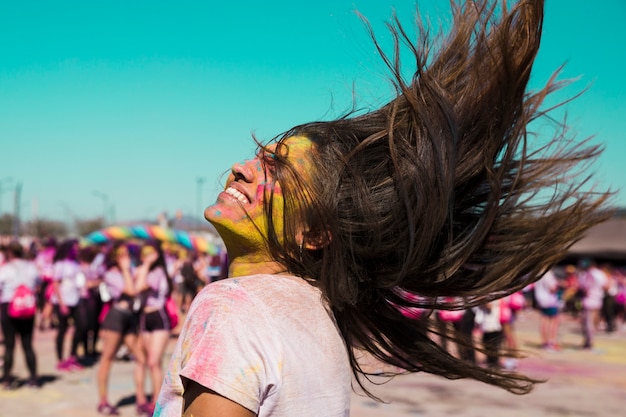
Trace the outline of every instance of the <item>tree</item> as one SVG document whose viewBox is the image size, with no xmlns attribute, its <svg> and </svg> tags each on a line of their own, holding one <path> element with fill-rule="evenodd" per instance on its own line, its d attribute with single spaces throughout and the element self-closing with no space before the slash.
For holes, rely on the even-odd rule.
<svg viewBox="0 0 626 417">
<path fill-rule="evenodd" d="M 63 223 L 59 221 L 46 219 L 38 219 L 26 223 L 25 227 L 25 231 L 33 236 L 41 238 L 46 237 L 53 236 L 57 238 L 62 238 L 68 235 L 68 231 L 67 226 Z"/>
<path fill-rule="evenodd" d="M 0 235 L 11 235 L 13 232 L 13 228 L 14 216 L 10 214 L 3 214 L 0 218 Z"/>
<path fill-rule="evenodd" d="M 104 222 L 102 218 L 97 218 L 93 219 L 86 219 L 84 220 L 80 219 L 76 219 L 75 222 L 76 233 L 80 236 L 85 236 L 95 231 L 102 229 L 104 226 Z"/>
</svg>

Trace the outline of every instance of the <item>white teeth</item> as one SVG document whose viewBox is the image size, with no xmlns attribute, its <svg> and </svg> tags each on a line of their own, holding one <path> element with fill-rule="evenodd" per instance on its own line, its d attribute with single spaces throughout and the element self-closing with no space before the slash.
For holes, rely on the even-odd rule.
<svg viewBox="0 0 626 417">
<path fill-rule="evenodd" d="M 238 200 L 243 204 L 248 204 L 249 202 L 245 195 L 240 192 L 232 187 L 229 187 L 224 191 L 228 194 L 232 196 Z"/>
</svg>

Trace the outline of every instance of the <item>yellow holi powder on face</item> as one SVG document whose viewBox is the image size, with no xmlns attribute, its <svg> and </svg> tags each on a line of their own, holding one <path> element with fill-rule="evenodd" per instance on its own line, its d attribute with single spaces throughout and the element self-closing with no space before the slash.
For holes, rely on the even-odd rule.
<svg viewBox="0 0 626 417">
<path fill-rule="evenodd" d="M 309 177 L 313 164 L 311 157 L 313 152 L 313 143 L 306 137 L 299 136 L 287 138 L 280 146 L 269 146 L 253 159 L 236 164 L 225 185 L 225 190 L 218 197 L 216 203 L 206 209 L 205 216 L 216 228 L 227 246 L 231 260 L 244 256 L 247 263 L 256 264 L 272 260 L 266 248 L 266 239 L 268 235 L 268 225 L 264 202 L 272 198 L 273 223 L 277 236 L 281 236 L 284 228 L 284 216 L 285 204 L 280 184 L 273 181 L 271 165 L 271 152 L 278 152 L 289 161 L 296 173 L 305 180 Z"/>
<path fill-rule="evenodd" d="M 141 250 L 141 257 L 144 257 L 150 254 L 156 253 L 156 251 L 153 247 L 149 246 L 144 246 Z"/>
</svg>

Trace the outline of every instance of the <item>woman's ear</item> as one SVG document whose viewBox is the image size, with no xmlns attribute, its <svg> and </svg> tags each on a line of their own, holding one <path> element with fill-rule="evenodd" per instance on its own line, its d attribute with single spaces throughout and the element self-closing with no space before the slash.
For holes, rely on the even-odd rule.
<svg viewBox="0 0 626 417">
<path fill-rule="evenodd" d="M 306 231 L 302 233 L 302 247 L 307 250 L 319 250 L 328 245 L 331 241 L 332 237 L 329 231 Z"/>
</svg>

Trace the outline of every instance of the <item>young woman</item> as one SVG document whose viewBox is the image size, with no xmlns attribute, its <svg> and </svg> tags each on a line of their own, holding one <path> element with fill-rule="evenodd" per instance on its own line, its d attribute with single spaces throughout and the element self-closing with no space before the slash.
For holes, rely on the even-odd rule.
<svg viewBox="0 0 626 417">
<path fill-rule="evenodd" d="M 85 283 L 82 277 L 78 260 L 78 241 L 70 239 L 62 242 L 55 254 L 53 266 L 53 294 L 52 301 L 54 308 L 54 313 L 58 320 L 58 326 L 56 340 L 56 351 L 58 360 L 57 371 L 72 371 L 82 369 L 82 365 L 79 363 L 77 353 L 79 345 L 85 332 L 86 318 L 78 309 L 80 295 Z M 69 358 L 64 359 L 64 341 L 72 319 L 74 327 Z"/>
<path fill-rule="evenodd" d="M 99 321 L 99 317 L 102 307 L 102 303 L 99 294 L 99 286 L 102 282 L 101 275 L 97 267 L 92 264 L 97 253 L 94 247 L 85 247 L 80 250 L 78 256 L 81 278 L 84 283 L 81 287 L 79 306 L 79 312 L 84 318 L 84 331 L 81 337 L 81 342 L 84 350 L 84 354 L 91 364 L 96 360 L 96 347 L 100 325 Z"/>
<path fill-rule="evenodd" d="M 559 342 L 559 331 L 561 308 L 561 300 L 559 297 L 559 293 L 562 286 L 553 270 L 549 270 L 535 283 L 534 290 L 534 295 L 540 314 L 540 332 L 542 348 L 551 351 L 557 351 L 561 349 Z"/>
<path fill-rule="evenodd" d="M 398 96 L 380 109 L 335 120 L 297 126 L 268 146 L 261 146 L 256 158 L 234 166 L 223 191 L 204 214 L 220 233 L 229 252 L 229 279 L 210 284 L 195 297 L 183 327 L 154 414 L 158 416 L 348 416 L 352 373 L 361 384 L 368 373 L 358 362 L 365 352 L 399 372 L 428 372 L 450 378 L 473 378 L 520 394 L 529 391 L 535 381 L 525 376 L 476 365 L 453 356 L 438 345 L 433 315 L 416 320 L 401 313 L 406 309 L 461 309 L 482 305 L 525 287 L 548 269 L 587 228 L 608 216 L 602 207 L 607 195 L 586 192 L 564 172 L 598 154 L 598 150 L 564 139 L 561 132 L 539 149 L 532 146 L 528 123 L 543 115 L 540 106 L 547 94 L 558 87 L 552 82 L 536 93 L 525 92 L 541 36 L 543 1 L 522 0 L 509 8 L 504 2 L 472 1 L 454 8 L 454 28 L 436 49 L 424 37 L 414 44 L 397 22 L 391 27 L 397 47 L 404 43 L 415 56 L 417 68 L 409 84 L 403 80 L 398 50 L 392 59 L 380 52 L 391 70 Z"/>
<path fill-rule="evenodd" d="M 51 300 L 53 293 L 53 262 L 57 247 L 57 241 L 53 238 L 48 238 L 41 249 L 37 254 L 34 261 L 37 267 L 41 279 L 41 283 L 38 288 L 38 309 L 40 313 L 38 328 L 43 331 L 48 329 L 52 326 L 53 306 Z"/>
<path fill-rule="evenodd" d="M 24 253 L 23 248 L 19 242 L 11 242 L 4 251 L 6 258 L 6 262 L 0 265 L 0 321 L 4 343 L 4 348 L 2 382 L 5 388 L 11 388 L 13 381 L 11 375 L 13 364 L 15 346 L 17 337 L 19 336 L 24 354 L 25 360 L 29 373 L 28 385 L 35 386 L 39 385 L 37 374 L 37 365 L 36 356 L 32 345 L 35 316 L 23 318 L 17 318 L 9 316 L 9 305 L 19 287 L 25 284 L 34 294 L 39 281 L 39 276 L 37 268 L 33 262 L 24 259 Z"/>
<path fill-rule="evenodd" d="M 137 370 L 140 374 L 140 380 L 143 381 L 146 366 L 149 371 L 152 383 L 152 402 L 137 400 L 137 413 L 152 416 L 154 409 L 154 403 L 159 394 L 163 378 L 163 357 L 171 331 L 171 324 L 165 306 L 167 299 L 171 294 L 173 284 L 168 274 L 163 252 L 158 242 L 149 242 L 142 247 L 141 254 L 141 263 L 136 272 L 136 290 L 142 299 L 142 307 L 139 316 L 139 342 L 145 358 L 145 363 L 136 362 Z M 139 388 L 143 390 L 143 382 Z M 145 399 L 145 393 L 140 396 Z"/>
<path fill-rule="evenodd" d="M 110 308 L 101 324 L 99 336 L 102 343 L 100 362 L 97 375 L 99 402 L 97 409 L 99 413 L 106 415 L 119 415 L 119 410 L 108 402 L 108 381 L 111 368 L 116 352 L 123 342 L 134 356 L 137 363 L 143 366 L 144 362 L 143 352 L 137 342 L 137 313 L 135 309 L 137 296 L 136 281 L 131 270 L 131 262 L 128 249 L 123 242 L 115 242 L 108 253 L 105 261 L 106 271 L 102 279 L 111 297 Z M 138 403 L 145 403 L 146 399 L 143 393 L 143 379 L 138 367 L 134 376 L 136 388 L 136 395 Z"/>
</svg>

